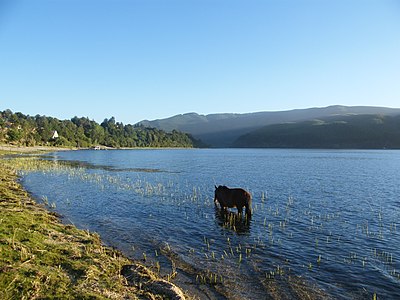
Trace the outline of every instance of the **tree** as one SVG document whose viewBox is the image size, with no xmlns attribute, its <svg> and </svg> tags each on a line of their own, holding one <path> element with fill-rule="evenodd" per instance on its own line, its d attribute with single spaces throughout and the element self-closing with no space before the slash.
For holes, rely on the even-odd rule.
<svg viewBox="0 0 400 300">
<path fill-rule="evenodd" d="M 100 125 L 86 117 L 80 118 L 76 116 L 69 120 L 60 120 L 55 118 L 38 115 L 32 117 L 19 113 L 14 113 L 10 110 L 6 110 L 0 113 L 0 141 L 28 145 L 46 145 L 88 147 L 101 144 L 112 147 L 169 147 L 173 146 L 182 147 L 193 147 L 192 141 L 187 134 L 176 131 L 169 133 L 153 128 L 146 128 L 142 126 L 133 125 L 129 124 L 125 125 L 121 122 L 116 122 L 115 118 L 105 119 Z M 55 140 L 52 139 L 52 134 L 55 130 L 59 133 L 59 138 Z"/>
</svg>

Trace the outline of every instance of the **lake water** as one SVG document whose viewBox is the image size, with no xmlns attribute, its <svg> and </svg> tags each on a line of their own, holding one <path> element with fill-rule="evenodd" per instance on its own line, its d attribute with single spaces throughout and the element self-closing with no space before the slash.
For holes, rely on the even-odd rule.
<svg viewBox="0 0 400 300">
<path fill-rule="evenodd" d="M 270 289 L 276 283 L 287 288 L 279 291 L 288 298 L 301 298 L 291 287 L 300 282 L 328 297 L 346 299 L 371 299 L 376 295 L 381 299 L 396 299 L 400 294 L 400 151 L 281 150 L 269 149 L 180 149 L 176 150 L 150 150 L 74 151 L 53 153 L 45 159 L 74 162 L 75 168 L 24 174 L 23 184 L 38 200 L 43 199 L 64 217 L 65 221 L 99 233 L 105 243 L 120 249 L 128 256 L 138 259 L 147 258 L 147 263 L 159 265 L 165 273 L 171 272 L 169 258 L 175 260 L 174 266 L 192 280 L 197 287 L 209 287 L 214 297 L 238 299 L 265 299 L 272 295 Z M 223 215 L 215 207 L 213 201 L 215 184 L 244 188 L 251 192 L 253 199 L 253 215 L 251 220 L 238 219 L 235 214 Z"/>
</svg>

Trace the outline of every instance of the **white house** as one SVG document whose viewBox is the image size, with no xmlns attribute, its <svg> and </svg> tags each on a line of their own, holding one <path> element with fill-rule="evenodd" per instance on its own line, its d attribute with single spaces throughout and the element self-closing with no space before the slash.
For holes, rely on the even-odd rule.
<svg viewBox="0 0 400 300">
<path fill-rule="evenodd" d="M 50 138 L 54 139 L 57 139 L 59 136 L 57 131 L 55 130 L 53 131 L 52 132 L 52 137 Z"/>
</svg>

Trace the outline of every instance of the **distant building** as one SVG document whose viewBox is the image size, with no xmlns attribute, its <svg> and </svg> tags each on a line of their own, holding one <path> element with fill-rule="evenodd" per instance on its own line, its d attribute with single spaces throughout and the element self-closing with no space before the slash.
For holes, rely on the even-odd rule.
<svg viewBox="0 0 400 300">
<path fill-rule="evenodd" d="M 57 139 L 59 136 L 57 131 L 55 130 L 53 131 L 52 132 L 52 137 L 50 138 L 54 139 Z"/>
</svg>

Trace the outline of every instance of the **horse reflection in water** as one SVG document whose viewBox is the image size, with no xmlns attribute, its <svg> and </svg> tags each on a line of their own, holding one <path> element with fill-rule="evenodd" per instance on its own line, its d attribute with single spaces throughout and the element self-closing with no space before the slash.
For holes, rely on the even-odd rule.
<svg viewBox="0 0 400 300">
<path fill-rule="evenodd" d="M 220 225 L 224 227 L 229 228 L 240 234 L 241 233 L 249 232 L 250 228 L 250 224 L 252 212 L 251 207 L 251 197 L 250 193 L 240 188 L 235 188 L 231 189 L 225 186 L 215 186 L 215 194 L 214 201 L 216 209 L 216 219 Z M 229 211 L 228 208 L 232 208 L 237 207 L 238 213 L 236 214 Z M 244 207 L 246 208 L 246 212 L 244 217 L 242 216 L 243 208 Z M 217 206 L 218 202 L 221 209 L 219 210 Z"/>
<path fill-rule="evenodd" d="M 232 212 L 219 209 L 216 205 L 215 210 L 215 216 L 216 221 L 221 227 L 232 230 L 238 234 L 245 234 L 250 232 L 251 222 L 251 215 L 246 215 L 243 217 L 242 215 Z"/>
</svg>

